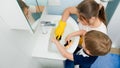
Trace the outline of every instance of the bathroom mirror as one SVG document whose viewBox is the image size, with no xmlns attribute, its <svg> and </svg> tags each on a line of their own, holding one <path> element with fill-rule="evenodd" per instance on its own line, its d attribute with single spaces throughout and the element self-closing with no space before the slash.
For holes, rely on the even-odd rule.
<svg viewBox="0 0 120 68">
<path fill-rule="evenodd" d="M 47 0 L 17 0 L 18 4 L 20 7 L 25 17 L 28 22 L 28 23 L 32 30 L 33 31 L 35 32 L 35 28 L 37 27 L 38 22 L 35 22 L 40 19 L 44 9 L 47 2 Z"/>
</svg>

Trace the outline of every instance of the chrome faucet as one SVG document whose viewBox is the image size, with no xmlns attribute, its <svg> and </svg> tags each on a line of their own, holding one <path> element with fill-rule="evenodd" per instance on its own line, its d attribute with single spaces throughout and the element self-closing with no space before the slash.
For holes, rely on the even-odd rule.
<svg viewBox="0 0 120 68">
<path fill-rule="evenodd" d="M 40 23 L 45 26 L 55 26 L 57 24 L 55 24 L 50 21 L 41 21 Z"/>
<path fill-rule="evenodd" d="M 51 22 L 52 21 L 42 21 L 40 22 L 42 34 L 47 34 L 48 32 L 47 28 L 48 29 L 47 27 L 55 27 L 56 24 Z"/>
</svg>

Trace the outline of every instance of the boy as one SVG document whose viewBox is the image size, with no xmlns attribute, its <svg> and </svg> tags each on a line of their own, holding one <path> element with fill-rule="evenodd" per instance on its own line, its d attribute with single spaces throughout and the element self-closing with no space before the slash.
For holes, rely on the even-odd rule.
<svg viewBox="0 0 120 68">
<path fill-rule="evenodd" d="M 80 68 L 90 68 L 91 66 L 97 58 L 99 56 L 104 55 L 108 53 L 110 51 L 112 42 L 110 38 L 105 34 L 99 31 L 93 30 L 86 32 L 83 37 L 83 40 L 82 47 L 77 53 L 73 54 L 72 54 L 68 52 L 67 51 L 59 42 L 60 41 L 57 41 L 54 37 L 52 40 L 53 43 L 55 43 L 58 49 L 63 56 L 69 60 L 66 60 L 70 62 L 65 63 L 65 68 L 74 68 L 75 63 L 76 64 L 79 65 Z"/>
</svg>

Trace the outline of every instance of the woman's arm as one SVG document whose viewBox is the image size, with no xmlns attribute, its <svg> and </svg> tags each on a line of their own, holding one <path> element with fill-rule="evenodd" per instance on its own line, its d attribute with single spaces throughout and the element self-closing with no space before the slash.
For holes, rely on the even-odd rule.
<svg viewBox="0 0 120 68">
<path fill-rule="evenodd" d="M 44 6 L 36 6 L 36 12 L 43 12 L 44 8 Z"/>
<path fill-rule="evenodd" d="M 68 59 L 73 61 L 73 54 L 72 54 L 68 52 L 67 51 L 64 46 L 63 46 L 58 42 L 60 41 L 58 41 L 54 38 L 52 38 L 52 42 L 55 43 L 59 51 L 62 55 L 64 57 Z"/>
<path fill-rule="evenodd" d="M 60 40 L 60 38 L 64 32 L 64 30 L 66 26 L 67 23 L 66 22 L 68 18 L 70 15 L 71 14 L 77 14 L 77 8 L 75 7 L 70 7 L 66 9 L 65 9 L 62 16 L 61 20 L 60 20 L 58 25 L 55 30 L 55 33 L 56 39 Z"/>
<path fill-rule="evenodd" d="M 70 15 L 70 14 L 74 14 L 78 15 L 78 12 L 76 7 L 68 7 L 70 8 L 66 8 L 63 13 L 62 15 L 62 19 L 61 20 L 65 22 L 66 22 Z"/>
</svg>

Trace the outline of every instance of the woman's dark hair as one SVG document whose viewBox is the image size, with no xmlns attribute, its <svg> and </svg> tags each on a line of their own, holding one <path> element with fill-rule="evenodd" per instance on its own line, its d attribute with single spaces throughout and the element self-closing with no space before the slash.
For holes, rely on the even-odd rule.
<svg viewBox="0 0 120 68">
<path fill-rule="evenodd" d="M 17 0 L 19 5 L 24 12 L 25 7 L 26 8 L 29 8 L 29 6 L 28 6 L 21 0 Z"/>
<path fill-rule="evenodd" d="M 82 1 L 76 8 L 78 9 L 78 11 L 80 14 L 81 15 L 87 20 L 88 20 L 92 17 L 98 17 L 107 27 L 106 21 L 106 17 L 105 13 L 104 6 L 101 6 L 100 8 L 100 3 L 99 5 L 96 1 L 92 0 L 86 0 Z"/>
</svg>

